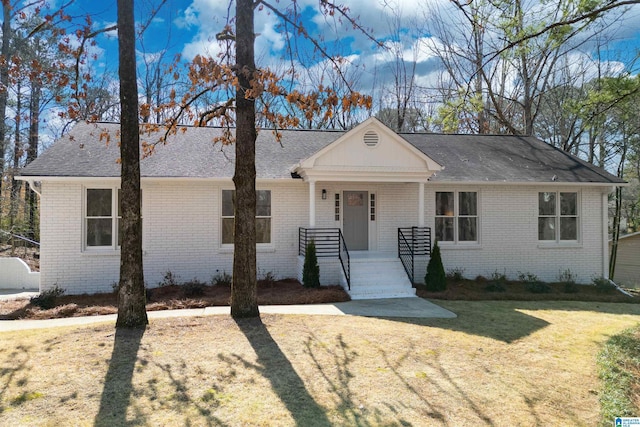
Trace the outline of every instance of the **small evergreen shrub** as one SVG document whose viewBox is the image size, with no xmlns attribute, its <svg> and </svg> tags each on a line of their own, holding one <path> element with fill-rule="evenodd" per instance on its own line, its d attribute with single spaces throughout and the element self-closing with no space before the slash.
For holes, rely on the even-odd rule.
<svg viewBox="0 0 640 427">
<path fill-rule="evenodd" d="M 464 269 L 462 268 L 457 267 L 447 271 L 446 277 L 447 279 L 452 281 L 459 282 L 463 280 L 464 278 L 463 273 L 464 275 Z"/>
<path fill-rule="evenodd" d="M 579 288 L 576 282 L 576 276 L 572 273 L 570 269 L 559 272 L 558 279 L 559 283 L 564 285 L 564 293 L 579 293 Z"/>
<path fill-rule="evenodd" d="M 33 305 L 45 310 L 50 309 L 55 307 L 57 303 L 57 298 L 65 293 L 65 290 L 61 288 L 54 284 L 54 287 L 42 292 L 38 296 L 31 297 L 30 302 Z"/>
<path fill-rule="evenodd" d="M 615 285 L 608 279 L 603 277 L 596 277 L 592 279 L 592 283 L 595 285 L 597 292 L 602 293 L 608 293 L 614 290 L 615 289 Z"/>
<path fill-rule="evenodd" d="M 446 276 L 442 260 L 439 246 L 437 240 L 434 244 L 430 260 L 427 266 L 427 270 L 425 280 L 426 290 L 433 292 L 440 292 L 446 290 Z"/>
<path fill-rule="evenodd" d="M 203 296 L 205 294 L 206 284 L 194 278 L 194 279 L 183 284 L 181 287 L 183 295 L 188 298 L 197 297 Z"/>
<path fill-rule="evenodd" d="M 315 288 L 320 286 L 320 275 L 316 252 L 315 242 L 312 240 L 307 244 L 303 269 L 303 286 L 311 288 Z"/>
<path fill-rule="evenodd" d="M 505 285 L 499 282 L 494 282 L 492 281 L 487 284 L 484 289 L 488 292 L 506 292 L 506 288 Z"/>
<path fill-rule="evenodd" d="M 549 293 L 553 290 L 550 285 L 539 280 L 539 278 L 534 274 L 526 272 L 528 273 L 519 273 L 519 280 L 523 282 L 527 291 L 536 294 Z"/>
<path fill-rule="evenodd" d="M 219 286 L 224 287 L 231 288 L 232 282 L 232 276 L 223 271 L 224 272 L 218 273 L 212 278 L 211 282 L 213 286 Z"/>
</svg>

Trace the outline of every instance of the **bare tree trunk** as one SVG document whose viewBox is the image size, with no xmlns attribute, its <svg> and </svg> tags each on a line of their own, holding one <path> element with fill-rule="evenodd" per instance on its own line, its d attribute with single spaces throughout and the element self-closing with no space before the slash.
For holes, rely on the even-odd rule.
<svg viewBox="0 0 640 427">
<path fill-rule="evenodd" d="M 39 123 L 40 103 L 42 88 L 41 83 L 36 80 L 32 83 L 30 103 L 29 144 L 27 155 L 26 164 L 30 163 L 38 157 L 39 141 Z M 26 216 L 28 221 L 29 231 L 29 237 L 32 238 L 36 235 L 36 221 L 37 199 L 35 192 L 28 187 L 25 190 L 25 203 Z"/>
<path fill-rule="evenodd" d="M 135 34 L 133 0 L 117 0 L 118 14 L 119 68 L 121 113 L 121 223 L 119 229 L 121 236 L 120 278 L 119 282 L 117 327 L 145 327 L 148 323 L 143 272 L 142 245 L 142 236 L 140 176 L 140 160 L 137 83 L 135 48 Z"/>
<path fill-rule="evenodd" d="M 16 86 L 17 91 L 16 104 L 15 127 L 13 161 L 12 173 L 10 174 L 10 178 L 9 225 L 10 230 L 14 229 L 18 215 L 18 201 L 20 194 L 20 187 L 19 182 L 14 178 L 20 166 L 20 159 L 22 155 L 22 145 L 20 127 L 21 129 L 22 107 L 21 83 L 18 79 Z M 5 161 L 3 157 L 1 161 Z"/>
<path fill-rule="evenodd" d="M 5 140 L 6 136 L 5 119 L 8 96 L 9 78 L 9 68 L 8 59 L 10 55 L 11 23 L 11 18 L 10 14 L 11 8 L 11 4 L 7 1 L 2 2 L 3 13 L 2 36 L 2 46 L 0 50 L 0 57 L 3 61 L 0 64 L 0 222 L 1 224 L 3 210 L 2 203 L 3 198 L 2 191 L 2 184 L 4 180 L 4 158 L 7 145 Z"/>
<path fill-rule="evenodd" d="M 259 316 L 257 300 L 256 238 L 255 218 L 256 210 L 256 193 L 255 186 L 256 174 L 255 163 L 256 119 L 254 98 L 245 96 L 245 91 L 250 88 L 255 70 L 254 45 L 254 0 L 236 0 L 236 71 L 238 78 L 238 86 L 236 90 L 236 162 L 233 180 L 236 188 L 235 208 L 233 278 L 231 297 L 231 314 L 234 318 L 253 317 Z"/>
</svg>

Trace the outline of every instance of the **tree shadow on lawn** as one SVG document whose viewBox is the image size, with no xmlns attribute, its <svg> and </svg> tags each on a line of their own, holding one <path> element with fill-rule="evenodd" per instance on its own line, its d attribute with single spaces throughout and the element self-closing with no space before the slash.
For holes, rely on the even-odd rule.
<svg viewBox="0 0 640 427">
<path fill-rule="evenodd" d="M 249 342 L 258 357 L 258 364 L 254 364 L 236 356 L 245 367 L 253 369 L 270 381 L 273 390 L 284 404 L 294 420 L 296 426 L 307 426 L 311 421 L 316 426 L 332 426 L 326 414 L 326 409 L 319 405 L 310 394 L 303 381 L 297 373 L 289 360 L 279 347 L 260 318 L 252 319 L 237 319 L 236 323 Z"/>
<path fill-rule="evenodd" d="M 95 420 L 94 426 L 123 426 L 132 423 L 127 421 L 127 410 L 129 406 L 131 396 L 134 391 L 132 380 L 141 342 L 146 328 L 118 328 L 115 333 L 114 344 L 109 366 L 104 382 L 104 386 L 101 397 L 99 410 Z M 136 414 L 135 423 L 144 423 L 144 418 L 142 414 Z"/>
<path fill-rule="evenodd" d="M 545 310 L 575 312 L 583 311 L 610 314 L 619 314 L 640 315 L 640 305 L 636 304 L 570 301 L 440 301 L 436 300 L 435 303 L 456 313 L 458 317 L 453 319 L 440 319 L 392 318 L 396 321 L 427 326 L 432 326 L 494 339 L 508 343 L 514 342 L 550 325 L 547 321 L 525 312 L 546 311 Z"/>
<path fill-rule="evenodd" d="M 511 301 L 506 303 L 493 301 L 467 302 L 455 301 L 451 305 L 435 301 L 444 307 L 456 313 L 457 317 L 448 319 L 428 318 L 387 318 L 391 320 L 404 323 L 441 328 L 489 338 L 509 343 L 516 341 L 532 334 L 550 325 L 547 321 L 524 313 L 518 310 L 518 306 Z"/>
</svg>

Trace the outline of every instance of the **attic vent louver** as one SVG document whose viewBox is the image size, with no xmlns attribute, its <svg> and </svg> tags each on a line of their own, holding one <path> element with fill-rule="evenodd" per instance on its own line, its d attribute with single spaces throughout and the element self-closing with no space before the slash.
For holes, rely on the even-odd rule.
<svg viewBox="0 0 640 427">
<path fill-rule="evenodd" d="M 366 145 L 370 147 L 374 147 L 378 144 L 379 140 L 379 138 L 378 134 L 374 131 L 367 131 L 364 135 L 363 140 Z"/>
</svg>

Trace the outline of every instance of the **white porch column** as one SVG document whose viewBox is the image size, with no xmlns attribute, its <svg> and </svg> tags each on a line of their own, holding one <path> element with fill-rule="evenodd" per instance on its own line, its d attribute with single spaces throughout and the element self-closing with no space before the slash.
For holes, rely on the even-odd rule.
<svg viewBox="0 0 640 427">
<path fill-rule="evenodd" d="M 424 182 L 420 182 L 419 184 L 418 207 L 418 226 L 420 227 L 424 227 L 425 225 L 425 214 L 424 195 L 424 191 L 425 187 Z"/>
<path fill-rule="evenodd" d="M 316 222 L 315 201 L 315 181 L 309 181 L 309 227 L 312 228 L 316 226 Z"/>
</svg>

